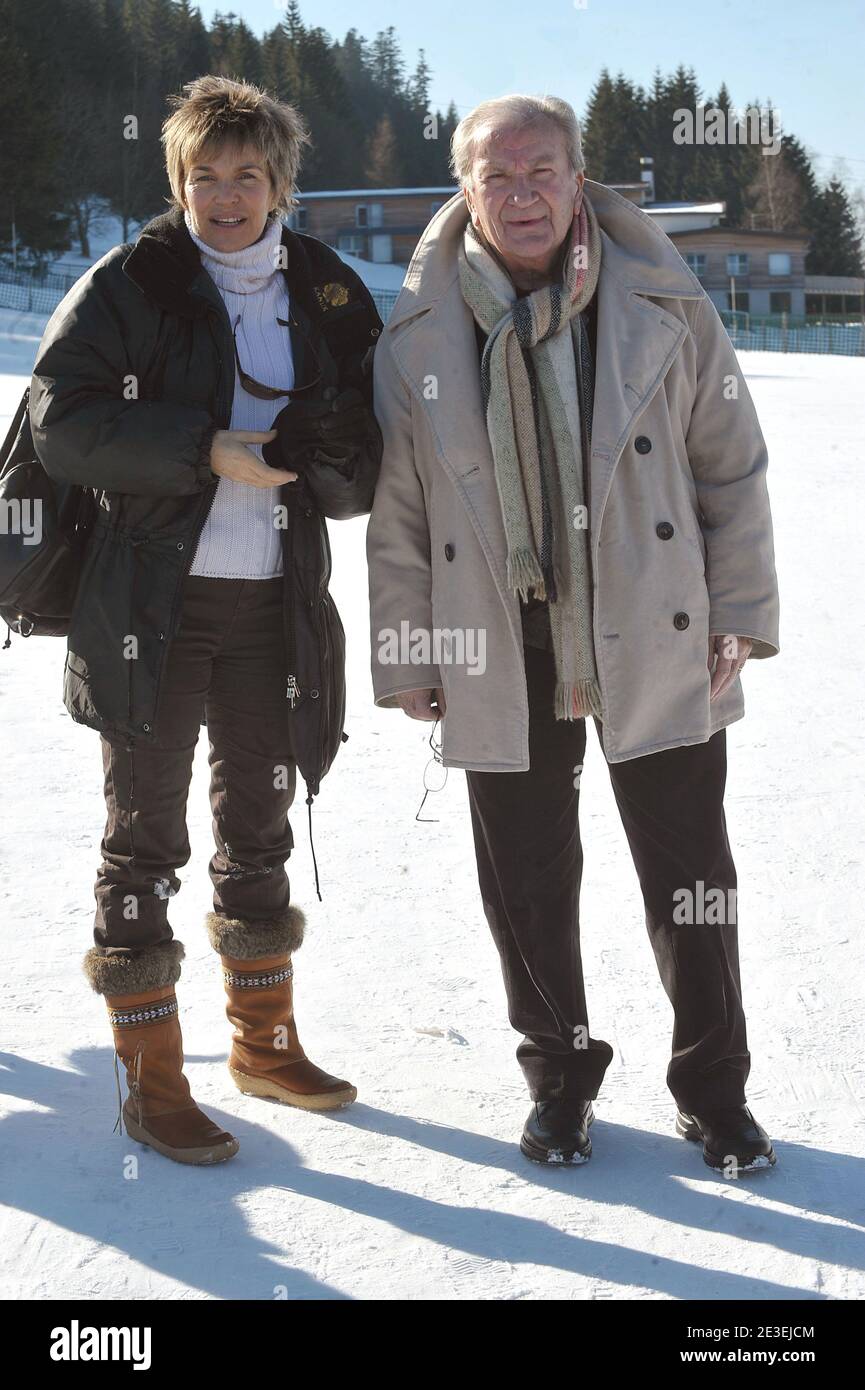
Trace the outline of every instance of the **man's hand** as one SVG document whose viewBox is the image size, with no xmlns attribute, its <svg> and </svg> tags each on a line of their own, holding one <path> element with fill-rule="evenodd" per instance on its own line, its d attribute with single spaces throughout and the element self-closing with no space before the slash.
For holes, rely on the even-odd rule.
<svg viewBox="0 0 865 1390">
<path fill-rule="evenodd" d="M 229 430 L 219 430 L 214 436 L 211 448 L 210 465 L 212 472 L 236 482 L 264 488 L 269 488 L 297 480 L 297 473 L 269 466 L 258 458 L 246 445 L 268 443 L 276 438 L 276 429 L 264 432 Z"/>
<path fill-rule="evenodd" d="M 732 683 L 741 670 L 751 651 L 753 644 L 752 639 L 744 636 L 726 635 L 710 635 L 707 665 L 710 672 L 717 655 L 717 663 L 711 680 L 710 702 L 720 696 Z"/>
<path fill-rule="evenodd" d="M 442 717 L 446 712 L 446 703 L 443 689 L 439 688 L 403 692 L 394 696 L 400 708 L 411 718 L 419 720 L 434 721 Z"/>
</svg>

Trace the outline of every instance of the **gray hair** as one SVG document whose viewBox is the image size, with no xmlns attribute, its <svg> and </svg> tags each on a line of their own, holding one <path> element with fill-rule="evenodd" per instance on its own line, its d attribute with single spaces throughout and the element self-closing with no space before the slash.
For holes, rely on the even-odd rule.
<svg viewBox="0 0 865 1390">
<path fill-rule="evenodd" d="M 450 168 L 462 187 L 470 182 L 472 167 L 480 146 L 495 129 L 519 129 L 545 119 L 564 133 L 567 156 L 575 174 L 585 169 L 579 122 L 573 109 L 565 100 L 556 97 L 513 94 L 482 102 L 460 121 L 452 136 Z"/>
</svg>

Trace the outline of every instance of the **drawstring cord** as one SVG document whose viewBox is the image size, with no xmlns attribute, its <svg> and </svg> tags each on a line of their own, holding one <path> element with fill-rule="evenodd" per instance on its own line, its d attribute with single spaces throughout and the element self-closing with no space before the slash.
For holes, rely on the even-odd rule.
<svg viewBox="0 0 865 1390">
<path fill-rule="evenodd" d="M 5 650 L 11 646 L 11 639 L 12 631 L 11 626 L 6 622 L 7 630 L 7 638 L 4 644 L 2 650 Z"/>
<path fill-rule="evenodd" d="M 319 885 L 319 878 L 316 859 L 313 842 L 312 829 L 312 809 L 313 797 L 307 786 L 308 794 L 306 800 L 308 811 L 309 839 L 314 869 L 316 890 L 319 901 L 322 901 Z"/>
<path fill-rule="evenodd" d="M 130 1096 L 136 1100 L 138 1112 L 138 1125 L 142 1125 L 141 1067 L 144 1046 L 144 1042 L 141 1038 L 137 1045 L 132 1064 L 133 1079 L 128 1082 Z M 115 1048 L 114 1059 L 114 1067 L 118 1098 L 118 1116 L 113 1132 L 117 1132 L 119 1125 L 121 1135 L 123 1134 L 122 1111 L 122 1095 L 119 1076 L 118 1061 L 118 1054 Z"/>
<path fill-rule="evenodd" d="M 118 1055 L 115 1048 L 114 1057 L 114 1067 L 117 1090 L 118 1102 L 118 1116 L 114 1126 L 113 1133 L 117 1132 L 119 1125 L 121 1137 L 123 1133 L 122 1114 L 122 1095 L 119 1076 L 118 1061 Z"/>
</svg>

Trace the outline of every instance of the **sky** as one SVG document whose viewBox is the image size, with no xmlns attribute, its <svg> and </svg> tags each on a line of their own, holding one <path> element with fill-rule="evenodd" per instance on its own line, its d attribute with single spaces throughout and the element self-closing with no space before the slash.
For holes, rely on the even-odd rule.
<svg viewBox="0 0 865 1390">
<path fill-rule="evenodd" d="M 648 87 L 657 66 L 666 74 L 680 64 L 694 67 L 703 92 L 714 95 L 725 80 L 736 107 L 771 98 L 785 131 L 797 136 L 812 154 L 818 178 L 829 176 L 843 157 L 847 181 L 865 188 L 865 0 L 692 0 L 531 0 L 446 0 L 410 5 L 388 0 L 300 0 L 304 23 L 320 26 L 339 39 L 352 27 L 368 38 L 393 25 L 410 70 L 422 47 L 433 73 L 431 106 L 444 110 L 451 98 L 462 116 L 481 100 L 510 91 L 553 94 L 567 99 L 581 116 L 593 83 L 604 66 Z M 285 11 L 281 0 L 236 0 L 234 4 L 199 0 L 200 11 L 207 22 L 218 12 L 239 14 L 258 36 L 275 25 Z"/>
</svg>

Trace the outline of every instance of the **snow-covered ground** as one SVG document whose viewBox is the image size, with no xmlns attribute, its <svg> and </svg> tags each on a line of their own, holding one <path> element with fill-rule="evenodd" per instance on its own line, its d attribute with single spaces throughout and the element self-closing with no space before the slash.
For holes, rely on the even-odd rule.
<svg viewBox="0 0 865 1390">
<path fill-rule="evenodd" d="M 463 775 L 454 770 L 417 823 L 428 729 L 371 704 L 363 521 L 333 526 L 334 592 L 349 634 L 349 738 L 315 805 L 314 826 L 324 902 L 315 899 L 302 798 L 296 806 L 292 891 L 309 916 L 308 938 L 296 960 L 297 1014 L 309 1055 L 358 1085 L 358 1103 L 334 1117 L 307 1114 L 239 1095 L 224 1066 L 230 1038 L 217 962 L 204 937 L 211 838 L 204 742 L 199 747 L 189 811 L 192 854 L 171 919 L 188 952 L 179 991 L 190 1078 L 197 1100 L 241 1139 L 239 1156 L 212 1170 L 182 1168 L 112 1133 L 117 1104 L 105 1005 L 87 989 L 78 962 L 91 941 L 93 879 L 104 817 L 98 735 L 71 722 L 61 703 L 62 640 L 16 640 L 0 657 L 2 812 L 0 1120 L 2 1296 L 31 1298 L 684 1299 L 857 1299 L 865 1295 L 862 782 L 865 771 L 863 712 L 862 442 L 865 437 L 865 361 L 747 353 L 742 360 L 768 438 L 782 605 L 782 656 L 746 668 L 746 718 L 729 729 L 728 823 L 738 869 L 741 960 L 753 1063 L 748 1101 L 776 1140 L 778 1167 L 735 1184 L 714 1175 L 673 1129 L 673 1105 L 665 1084 L 672 1014 L 655 971 L 636 882 L 599 746 L 591 733 L 581 801 L 585 857 L 581 932 L 593 1030 L 616 1047 L 597 1107 L 590 1164 L 548 1171 L 523 1161 L 516 1144 L 528 1108 L 498 966 L 477 893 Z M 8 314 L 0 323 L 0 414 L 10 415 L 32 361 L 42 322 Z M 124 1177 L 126 1154 L 138 1155 L 138 1178 Z"/>
</svg>

